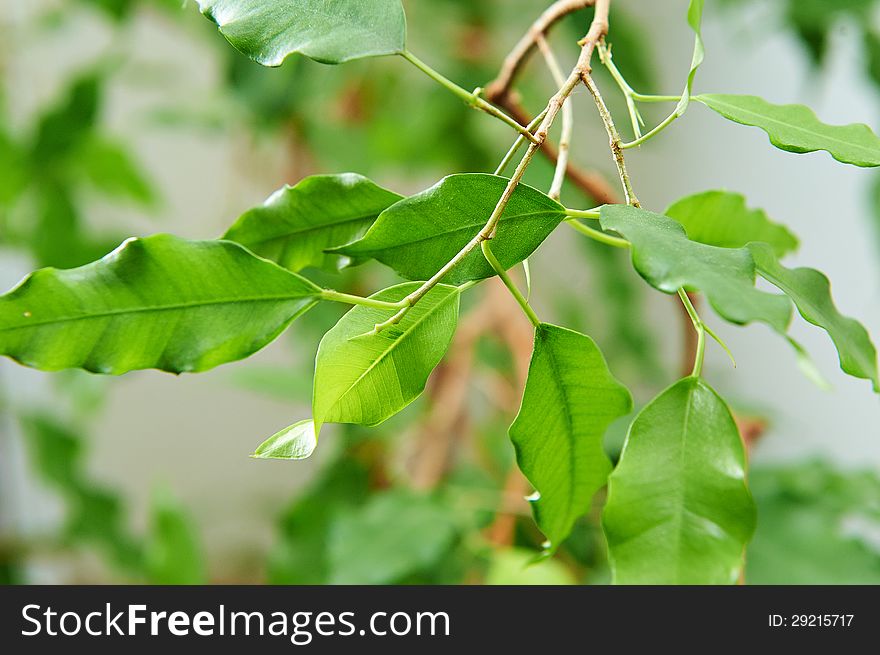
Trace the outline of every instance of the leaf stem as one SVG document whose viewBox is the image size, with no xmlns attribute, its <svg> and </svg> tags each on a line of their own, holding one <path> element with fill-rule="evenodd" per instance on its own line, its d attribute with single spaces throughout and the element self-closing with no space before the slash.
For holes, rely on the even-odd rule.
<svg viewBox="0 0 880 655">
<path fill-rule="evenodd" d="M 515 120 L 480 96 L 477 91 L 469 92 L 444 76 L 421 60 L 408 50 L 404 50 L 400 55 L 427 75 L 472 107 L 480 110 L 504 122 L 534 144 L 537 140 L 527 127 L 521 125 Z"/>
<path fill-rule="evenodd" d="M 540 325 L 540 320 L 530 305 L 528 301 L 522 294 L 494 254 L 491 249 L 491 240 L 486 240 L 481 243 L 482 252 L 487 261 L 492 267 L 532 323 L 536 327 Z"/>
<path fill-rule="evenodd" d="M 677 102 L 681 101 L 681 96 L 673 95 L 660 95 L 642 94 L 632 91 L 631 96 L 632 94 L 633 99 L 639 102 L 648 103 Z"/>
<path fill-rule="evenodd" d="M 682 115 L 676 110 L 654 128 L 647 133 L 637 138 L 633 141 L 621 144 L 620 147 L 625 150 L 639 146 L 652 138 L 661 132 L 673 122 Z"/>
<path fill-rule="evenodd" d="M 569 208 L 565 208 L 565 212 L 566 216 L 573 218 L 589 219 L 596 220 L 600 218 L 600 207 L 587 210 L 581 210 Z"/>
<path fill-rule="evenodd" d="M 600 60 L 607 69 L 617 84 L 623 94 L 629 114 L 635 139 L 641 138 L 641 126 L 645 124 L 635 105 L 634 98 L 634 91 L 613 62 L 611 54 L 611 48 L 601 43 L 598 48 Z"/>
<path fill-rule="evenodd" d="M 496 168 L 494 172 L 495 175 L 502 175 L 505 170 L 524 142 L 527 140 L 525 136 L 521 134 L 517 138 Z M 547 113 L 548 108 L 546 108 L 528 124 L 528 129 L 530 133 L 540 125 Z"/>
<path fill-rule="evenodd" d="M 322 289 L 321 294 L 321 298 L 325 300 L 338 302 L 355 305 L 359 305 L 381 309 L 391 310 L 398 309 L 405 306 L 405 301 L 393 302 L 383 301 L 374 299 L 345 293 L 330 289 Z"/>
<path fill-rule="evenodd" d="M 690 318 L 697 333 L 698 337 L 692 376 L 699 377 L 701 374 L 704 358 L 705 348 L 705 339 L 706 329 L 704 324 L 684 289 L 680 287 L 678 294 Z"/>
<path fill-rule="evenodd" d="M 547 195 L 554 200 L 559 200 L 567 169 L 573 129 L 573 114 L 572 103 L 569 98 L 565 98 L 562 110 L 562 128 L 558 148 L 557 161 L 551 185 Z M 536 38 L 536 42 L 545 60 L 546 64 L 557 87 L 562 87 L 565 83 L 565 77 L 557 59 L 543 35 L 539 34 Z"/>
<path fill-rule="evenodd" d="M 591 228 L 574 219 L 570 219 L 565 222 L 574 229 L 584 235 L 592 239 L 604 244 L 619 248 L 629 248 L 631 244 L 627 240 L 607 234 L 607 233 Z"/>
</svg>

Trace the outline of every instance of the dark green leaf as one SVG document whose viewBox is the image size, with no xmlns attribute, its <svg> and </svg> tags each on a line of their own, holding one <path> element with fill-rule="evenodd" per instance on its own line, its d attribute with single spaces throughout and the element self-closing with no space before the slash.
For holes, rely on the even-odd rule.
<svg viewBox="0 0 880 655">
<path fill-rule="evenodd" d="M 373 329 L 376 324 L 390 318 L 394 311 L 361 306 L 353 307 L 321 340 L 317 354 L 314 384 L 313 411 L 316 434 L 325 422 L 350 423 L 376 425 L 398 412 L 415 399 L 424 389 L 428 376 L 444 355 L 453 337 L 457 323 L 460 292 L 454 287 L 439 284 L 413 306 L 400 322 L 374 334 Z M 405 283 L 381 291 L 371 297 L 379 300 L 397 302 L 419 287 L 417 283 Z"/>
<path fill-rule="evenodd" d="M 537 524 L 549 541 L 548 548 L 554 550 L 570 533 L 574 521 L 588 512 L 593 494 L 605 484 L 612 465 L 601 445 L 606 429 L 617 418 L 632 411 L 632 398 L 628 390 L 613 377 L 597 345 L 587 336 L 554 325 L 542 324 L 536 328 L 534 346 L 521 408 L 509 432 L 515 447 L 519 467 L 537 491 L 533 506 Z"/>
<path fill-rule="evenodd" d="M 376 495 L 361 509 L 343 515 L 332 528 L 328 545 L 330 584 L 385 584 L 397 582 L 404 577 L 429 567 L 442 557 L 452 544 L 457 532 L 452 512 L 432 498 L 396 488 Z"/>
<path fill-rule="evenodd" d="M 841 369 L 852 376 L 871 380 L 875 391 L 880 391 L 876 350 L 866 330 L 858 321 L 841 315 L 835 306 L 831 296 L 830 283 L 825 275 L 816 270 L 808 268 L 788 269 L 779 264 L 771 249 L 764 244 L 754 243 L 749 246 L 754 258 L 759 274 L 786 293 L 796 305 L 801 316 L 810 323 L 826 330 L 834 343 L 839 355 Z"/>
<path fill-rule="evenodd" d="M 829 152 L 837 161 L 863 167 L 880 167 L 880 139 L 866 124 L 852 124 L 841 126 L 833 126 L 820 122 L 812 110 L 802 105 L 774 105 L 756 96 L 741 95 L 703 94 L 693 98 L 732 121 L 746 125 L 758 127 L 767 133 L 772 144 L 778 148 L 795 153 L 806 153 L 822 150 Z"/>
<path fill-rule="evenodd" d="M 719 248 L 689 240 L 682 226 L 668 217 L 632 207 L 609 204 L 601 209 L 601 224 L 603 228 L 617 231 L 632 243 L 632 259 L 635 269 L 654 287 L 663 292 L 672 293 L 683 287 L 705 293 L 714 309 L 724 318 L 736 324 L 744 324 L 754 321 L 765 322 L 784 334 L 790 321 L 791 309 L 790 302 L 783 296 L 766 293 L 755 288 L 755 268 L 750 252 L 744 248 L 737 249 Z"/>
<path fill-rule="evenodd" d="M 357 258 L 373 258 L 389 266 L 407 279 L 428 279 L 459 252 L 485 225 L 509 181 L 505 178 L 487 174 L 458 174 L 446 177 L 433 187 L 397 203 L 384 211 L 362 239 L 331 251 Z M 501 217 L 493 242 L 493 252 L 506 269 L 522 261 L 532 253 L 565 217 L 564 207 L 534 188 L 520 184 L 514 192 Z M 444 278 L 445 283 L 455 284 L 491 277 L 495 272 L 476 248 Z"/>
<path fill-rule="evenodd" d="M 0 298 L 0 352 L 28 366 L 49 370 L 77 367 L 100 373 L 117 374 L 136 369 L 155 368 L 172 372 L 199 371 L 248 356 L 274 339 L 292 320 L 313 305 L 320 291 L 314 284 L 248 252 L 238 244 L 222 241 L 189 241 L 166 235 L 158 235 L 143 239 L 132 239 L 99 261 L 71 270 L 42 269 L 25 278 L 17 287 Z"/>
<path fill-rule="evenodd" d="M 755 508 L 745 482 L 745 454 L 737 427 L 724 401 L 702 379 L 690 377 L 677 382 L 640 411 L 630 428 L 619 463 L 609 479 L 609 491 L 603 517 L 614 581 L 618 584 L 735 584 L 743 564 L 743 551 L 755 527 Z"/>
<path fill-rule="evenodd" d="M 309 266 L 338 269 L 347 263 L 346 258 L 323 253 L 326 248 L 345 244 L 361 236 L 381 212 L 403 197 L 386 190 L 360 175 L 348 173 L 337 175 L 324 175 L 308 177 L 292 187 L 286 186 L 275 193 L 261 206 L 245 212 L 222 238 L 242 244 L 255 253 L 272 260 L 293 272 Z"/>
<path fill-rule="evenodd" d="M 289 54 L 299 53 L 325 64 L 337 64 L 364 57 L 398 54 L 405 49 L 406 24 L 403 8 L 399 0 L 197 0 L 203 13 L 217 24 L 221 32 L 233 46 L 262 65 L 279 66 Z"/>
<path fill-rule="evenodd" d="M 763 210 L 748 208 L 744 197 L 739 194 L 723 191 L 708 191 L 680 199 L 667 208 L 665 215 L 674 219 L 683 225 L 689 239 L 709 245 L 725 248 L 740 248 L 753 241 L 760 241 L 770 245 L 778 257 L 782 257 L 798 248 L 798 240 L 786 227 L 771 221 Z"/>
<path fill-rule="evenodd" d="M 317 442 L 314 420 L 308 419 L 298 422 L 276 433 L 257 447 L 252 457 L 259 459 L 304 459 L 309 457 L 315 449 Z"/>
</svg>

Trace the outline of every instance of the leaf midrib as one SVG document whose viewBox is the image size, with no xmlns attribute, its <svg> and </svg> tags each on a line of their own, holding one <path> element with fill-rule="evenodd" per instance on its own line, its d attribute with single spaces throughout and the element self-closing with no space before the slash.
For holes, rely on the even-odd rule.
<svg viewBox="0 0 880 655">
<path fill-rule="evenodd" d="M 384 210 L 376 211 L 356 217 L 349 218 L 339 221 L 312 226 L 303 229 L 286 231 L 273 236 L 263 237 L 247 242 L 243 239 L 240 243 L 245 243 L 256 246 L 266 244 L 270 242 L 290 239 L 294 237 L 322 230 L 341 226 L 362 221 L 376 217 Z M 223 238 L 228 240 L 237 241 L 236 237 L 224 236 Z"/>
<path fill-rule="evenodd" d="M 109 310 L 81 316 L 67 316 L 53 320 L 36 321 L 17 326 L 0 327 L 1 332 L 29 329 L 43 326 L 68 323 L 126 315 L 157 312 L 158 313 L 170 311 L 183 310 L 196 307 L 206 307 L 228 305 L 301 300 L 318 297 L 318 293 L 305 295 L 262 296 L 231 300 L 219 300 L 204 302 L 177 303 L 168 305 L 149 307 L 136 307 L 119 310 Z"/>
</svg>

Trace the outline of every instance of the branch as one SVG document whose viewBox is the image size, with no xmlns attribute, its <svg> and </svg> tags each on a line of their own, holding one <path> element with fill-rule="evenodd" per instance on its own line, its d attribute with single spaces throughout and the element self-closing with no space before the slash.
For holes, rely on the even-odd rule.
<svg viewBox="0 0 880 655">
<path fill-rule="evenodd" d="M 572 103 L 567 99 L 562 109 L 562 131 L 560 136 L 558 153 L 554 175 L 548 195 L 551 199 L 560 200 L 562 186 L 565 179 L 571 139 L 573 128 L 573 116 Z M 563 73 L 556 58 L 543 35 L 539 34 L 537 38 L 537 44 L 543 56 L 557 86 L 562 86 L 564 79 Z"/>
<path fill-rule="evenodd" d="M 537 43 L 539 37 L 543 36 L 554 24 L 567 15 L 575 11 L 596 4 L 596 0 L 557 0 L 534 22 L 527 32 L 514 47 L 505 59 L 497 77 L 484 88 L 485 97 L 490 101 L 503 106 L 516 77 L 523 67 L 528 57 Z"/>
</svg>

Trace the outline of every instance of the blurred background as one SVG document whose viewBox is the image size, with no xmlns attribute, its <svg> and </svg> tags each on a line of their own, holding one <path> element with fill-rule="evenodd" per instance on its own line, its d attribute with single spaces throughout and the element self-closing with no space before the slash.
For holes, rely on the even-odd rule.
<svg viewBox="0 0 880 655">
<path fill-rule="evenodd" d="M 541 542 L 523 497 L 531 491 L 516 471 L 506 429 L 516 412 L 531 344 L 530 328 L 504 290 L 487 282 L 469 293 L 456 342 L 420 400 L 377 429 L 329 425 L 313 458 L 300 462 L 251 460 L 248 455 L 265 437 L 309 414 L 312 366 L 318 340 L 345 308 L 321 305 L 256 357 L 205 373 L 176 377 L 150 370 L 110 379 L 74 371 L 48 375 L 0 360 L 0 581 L 8 583 L 141 582 L 170 583 L 604 583 L 609 579 L 596 512 L 584 519 L 555 558 L 526 568 Z M 36 266 L 73 267 L 98 258 L 129 236 L 169 231 L 190 238 L 214 238 L 278 187 L 314 173 L 357 171 L 400 193 L 417 193 L 450 172 L 492 171 L 512 140 L 507 128 L 468 108 L 397 57 L 330 67 L 293 57 L 278 69 L 264 69 L 235 52 L 191 2 L 176 0 L 0 0 L 0 285 L 5 291 Z M 809 349 L 831 388 L 822 388 L 803 375 L 790 350 L 763 326 L 736 329 L 712 317 L 710 322 L 732 348 L 738 367 L 710 343 L 705 375 L 730 403 L 749 431 L 752 487 L 759 507 L 759 526 L 747 558 L 748 583 L 880 583 L 880 407 L 867 382 L 842 375 L 828 335 L 802 322 L 792 334 Z M 841 166 L 824 153 L 798 156 L 770 148 L 763 132 L 736 126 L 695 105 L 685 117 L 627 159 L 642 205 L 658 212 L 681 196 L 710 189 L 735 190 L 801 237 L 801 250 L 788 263 L 815 266 L 831 277 L 837 306 L 880 335 L 880 176 L 874 171 Z M 708 0 L 704 24 L 707 58 L 697 77 L 697 91 L 759 94 L 771 101 L 807 103 L 828 123 L 880 122 L 880 3 L 873 0 Z M 674 300 L 648 289 L 631 271 L 625 255 L 560 230 L 531 259 L 533 302 L 543 318 L 593 335 L 640 406 L 675 379 L 683 363 L 683 324 Z M 410 49 L 466 89 L 492 80 L 504 55 L 548 3 L 541 0 L 406 0 Z M 610 38 L 617 63 L 637 91 L 674 94 L 683 84 L 694 39 L 685 22 L 687 0 L 614 0 Z M 615 181 L 606 138 L 588 95 L 576 92 L 574 161 Z M 524 106 L 534 114 L 555 89 L 539 57 L 534 57 L 518 85 Z M 550 40 L 566 69 L 574 62 L 590 10 L 574 14 L 558 25 Z M 381 268 L 368 265 L 344 272 L 334 287 L 366 294 L 394 280 Z M 623 132 L 628 135 L 626 112 L 609 77 L 596 75 Z M 547 189 L 553 168 L 538 158 L 526 182 Z M 565 187 L 562 201 L 577 208 L 594 204 L 575 187 Z M 618 454 L 626 423 L 608 434 L 608 452 Z M 648 124 L 662 120 L 666 107 L 645 106 Z"/>
</svg>

